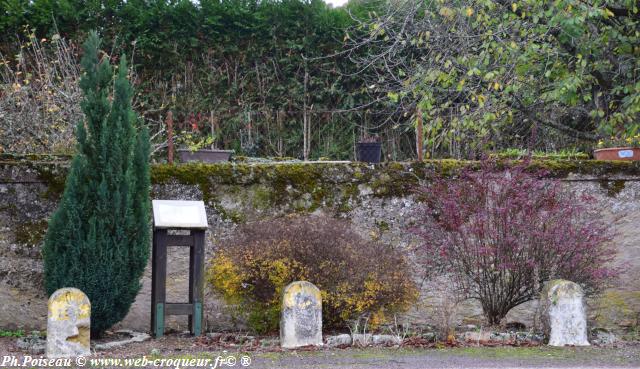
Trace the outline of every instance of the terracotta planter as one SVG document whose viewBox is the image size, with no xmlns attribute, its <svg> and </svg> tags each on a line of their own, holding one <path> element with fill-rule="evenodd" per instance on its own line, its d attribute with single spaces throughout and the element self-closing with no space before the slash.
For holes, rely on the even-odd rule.
<svg viewBox="0 0 640 369">
<path fill-rule="evenodd" d="M 231 150 L 203 150 L 191 151 L 187 149 L 178 149 L 177 152 L 181 162 L 185 163 L 188 162 L 198 162 L 211 163 L 229 161 L 230 156 L 235 151 Z"/>
<path fill-rule="evenodd" d="M 599 149 L 594 151 L 594 156 L 596 160 L 622 160 L 635 161 L 640 160 L 640 148 L 632 147 L 615 147 L 613 148 L 609 148 Z"/>
</svg>

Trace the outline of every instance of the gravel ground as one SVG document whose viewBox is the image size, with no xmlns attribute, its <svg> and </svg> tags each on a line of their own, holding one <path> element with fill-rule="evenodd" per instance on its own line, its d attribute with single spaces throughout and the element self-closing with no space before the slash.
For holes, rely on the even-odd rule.
<svg viewBox="0 0 640 369">
<path fill-rule="evenodd" d="M 297 355 L 293 353 L 283 353 L 273 357 L 259 356 L 254 360 L 256 368 L 294 368 L 298 369 L 333 368 L 364 368 L 368 369 L 379 368 L 399 369 L 474 368 L 480 369 L 491 368 L 640 368 L 640 349 L 636 346 L 621 348 L 574 348 L 554 349 L 545 347 L 541 348 L 496 348 L 486 347 L 474 349 L 464 348 L 442 349 L 375 349 L 332 351 L 325 351 L 315 355 Z"/>
<path fill-rule="evenodd" d="M 179 335 L 170 335 L 160 339 L 131 344 L 121 348 L 98 352 L 90 359 L 140 359 L 144 357 L 158 365 L 134 366 L 149 368 L 182 368 L 197 367 L 183 364 L 191 360 L 210 360 L 206 364 L 198 367 L 211 368 L 247 367 L 254 369 L 322 369 L 330 368 L 387 369 L 434 369 L 463 368 L 467 369 L 512 368 L 640 368 L 640 343 L 628 343 L 612 347 L 560 348 L 542 347 L 466 347 L 439 349 L 431 348 L 411 348 L 317 349 L 284 351 L 276 347 L 245 346 L 226 344 L 214 344 L 210 342 Z M 14 343 L 16 338 L 0 338 L 0 356 L 16 356 L 19 363 L 23 363 L 24 357 L 30 354 L 18 350 Z M 161 360 L 182 360 L 182 365 L 159 365 Z M 135 367 L 122 363 L 116 366 L 104 363 L 96 366 L 112 368 Z M 247 364 L 246 357 L 251 360 L 250 365 L 241 365 Z M 79 367 L 72 363 L 71 367 Z M 90 366 L 89 362 L 84 366 Z"/>
</svg>

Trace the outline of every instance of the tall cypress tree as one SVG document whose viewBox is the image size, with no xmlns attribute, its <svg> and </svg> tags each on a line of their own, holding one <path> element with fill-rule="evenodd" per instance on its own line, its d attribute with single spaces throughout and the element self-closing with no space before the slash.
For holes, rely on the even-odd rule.
<svg viewBox="0 0 640 369">
<path fill-rule="evenodd" d="M 99 58 L 100 39 L 96 32 L 91 32 L 83 47 L 84 53 L 81 64 L 83 73 L 80 83 L 84 96 L 81 106 L 86 120 L 77 125 L 78 152 L 73 160 L 60 204 L 50 220 L 43 251 L 46 290 L 49 295 L 61 287 L 76 287 L 85 292 L 92 303 L 92 333 L 97 336 L 125 317 L 141 286 L 140 279 L 148 259 L 149 247 L 149 138 L 147 130 L 136 128 L 137 118 L 131 107 L 133 90 L 127 78 L 127 65 L 123 56 L 115 77 L 108 58 Z"/>
</svg>

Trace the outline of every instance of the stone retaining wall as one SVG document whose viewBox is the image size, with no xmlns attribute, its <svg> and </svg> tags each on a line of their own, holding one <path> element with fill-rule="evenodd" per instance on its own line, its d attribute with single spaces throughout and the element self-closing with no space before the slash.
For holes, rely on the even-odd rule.
<svg viewBox="0 0 640 369">
<path fill-rule="evenodd" d="M 374 168 L 360 163 L 338 163 L 334 162 L 300 163 L 189 165 L 176 166 L 160 165 L 152 167 L 153 199 L 205 200 L 210 226 L 207 238 L 207 260 L 216 245 L 224 248 L 224 241 L 238 223 L 273 217 L 295 212 L 322 212 L 349 222 L 360 234 L 402 247 L 413 247 L 418 241 L 405 230 L 416 222 L 415 213 L 419 206 L 411 192 L 411 187 L 437 173 L 449 175 L 459 166 L 476 164 L 445 160 L 422 163 L 388 163 Z M 0 329 L 44 329 L 46 325 L 46 297 L 43 288 L 40 250 L 47 225 L 47 218 L 55 208 L 63 187 L 67 165 L 66 161 L 0 158 Z M 571 190 L 588 193 L 597 199 L 603 216 L 615 226 L 615 244 L 620 252 L 618 258 L 626 270 L 614 288 L 606 292 L 603 298 L 591 300 L 589 310 L 593 325 L 625 328 L 636 325 L 640 310 L 640 167 L 631 163 L 610 163 L 591 161 L 542 161 L 531 165 L 549 169 L 549 175 L 561 178 Z M 454 324 L 481 322 L 480 308 L 470 300 L 454 308 L 447 299 L 446 282 L 424 284 L 422 300 L 406 316 L 412 323 L 441 323 L 454 311 Z M 171 248 L 169 253 L 168 284 L 168 302 L 180 302 L 187 298 L 188 253 L 182 248 Z M 149 330 L 150 312 L 150 271 L 147 267 L 143 281 L 143 287 L 128 315 L 119 327 L 144 331 Z M 205 322 L 207 330 L 233 329 L 240 323 L 232 321 L 223 303 L 208 291 L 206 295 Z M 536 303 L 529 303 L 509 313 L 509 320 L 532 325 Z M 167 323 L 168 328 L 184 329 L 187 319 L 172 317 Z"/>
</svg>

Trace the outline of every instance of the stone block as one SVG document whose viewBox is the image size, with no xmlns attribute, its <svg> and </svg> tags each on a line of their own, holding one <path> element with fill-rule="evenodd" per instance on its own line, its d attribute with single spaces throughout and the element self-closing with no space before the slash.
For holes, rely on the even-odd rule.
<svg viewBox="0 0 640 369">
<path fill-rule="evenodd" d="M 393 335 L 373 335 L 372 337 L 372 341 L 373 345 L 390 346 L 399 345 L 402 343 L 402 339 L 400 337 Z"/>
<path fill-rule="evenodd" d="M 320 290 L 311 283 L 304 281 L 297 281 L 291 283 L 284 289 L 282 303 L 282 308 L 280 324 L 280 343 L 283 348 L 294 348 L 312 345 L 319 346 L 323 345 L 322 338 L 322 307 Z"/>
<path fill-rule="evenodd" d="M 334 336 L 330 336 L 326 338 L 326 342 L 327 346 L 332 347 L 343 346 L 347 346 L 351 345 L 352 341 L 351 335 L 347 334 L 341 334 Z"/>
<path fill-rule="evenodd" d="M 146 333 L 139 332 L 135 332 L 130 330 L 120 330 L 115 333 L 124 334 L 130 337 L 122 340 L 109 342 L 102 344 L 95 344 L 95 350 L 110 350 L 115 348 L 124 346 L 132 343 L 136 343 L 145 341 L 150 339 L 150 335 Z"/>
<path fill-rule="evenodd" d="M 549 340 L 549 345 L 554 346 L 588 346 L 589 344 L 587 337 L 587 317 L 583 290 L 579 285 L 573 282 L 564 280 L 555 280 L 549 282 L 542 292 L 541 302 L 543 326 Z"/>
<path fill-rule="evenodd" d="M 353 345 L 363 346 L 367 346 L 371 344 L 372 342 L 372 334 L 352 334 L 352 339 Z"/>
<path fill-rule="evenodd" d="M 90 323 L 91 305 L 89 300 L 83 292 L 75 288 L 63 288 L 54 292 L 49 299 L 48 306 L 46 356 L 49 358 L 66 358 L 84 356 L 90 355 Z"/>
</svg>

